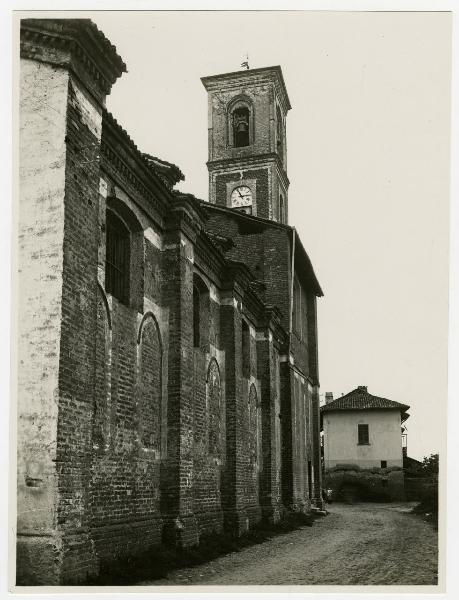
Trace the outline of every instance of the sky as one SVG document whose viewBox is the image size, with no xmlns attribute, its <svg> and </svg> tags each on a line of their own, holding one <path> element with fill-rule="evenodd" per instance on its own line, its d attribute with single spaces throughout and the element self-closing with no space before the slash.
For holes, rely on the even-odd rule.
<svg viewBox="0 0 459 600">
<path fill-rule="evenodd" d="M 186 178 L 178 187 L 207 201 L 208 192 L 207 157 L 207 97 L 199 77 L 237 70 L 248 53 L 250 68 L 281 65 L 292 108 L 287 117 L 287 139 L 289 188 L 289 224 L 295 226 L 312 261 L 325 296 L 318 301 L 320 394 L 330 391 L 337 397 L 365 384 L 370 393 L 410 405 L 408 423 L 408 455 L 419 458 L 444 449 L 447 391 L 448 269 L 451 36 L 450 13 L 316 12 L 309 11 L 243 12 L 170 12 L 97 12 L 90 16 L 115 46 L 129 69 L 115 84 L 106 105 L 142 150 L 179 165 Z"/>
</svg>

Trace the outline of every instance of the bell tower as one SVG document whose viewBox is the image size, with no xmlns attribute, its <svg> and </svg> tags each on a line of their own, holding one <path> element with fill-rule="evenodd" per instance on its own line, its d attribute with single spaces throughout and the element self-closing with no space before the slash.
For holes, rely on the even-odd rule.
<svg viewBox="0 0 459 600">
<path fill-rule="evenodd" d="M 286 133 L 286 116 L 291 107 L 280 66 L 252 69 L 205 77 L 201 80 L 208 93 L 208 146 L 209 202 L 260 217 L 284 223 L 288 221 L 288 191 Z"/>
</svg>

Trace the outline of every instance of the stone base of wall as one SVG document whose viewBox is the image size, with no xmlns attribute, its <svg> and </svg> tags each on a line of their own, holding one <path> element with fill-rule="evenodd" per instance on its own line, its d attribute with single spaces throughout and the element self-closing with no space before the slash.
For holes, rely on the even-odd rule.
<svg viewBox="0 0 459 600">
<path fill-rule="evenodd" d="M 16 585 L 59 585 L 61 575 L 63 553 L 61 537 L 53 536 L 26 536 L 18 535 L 16 549 Z"/>
<path fill-rule="evenodd" d="M 91 578 L 98 575 L 99 569 L 99 561 L 95 551 L 94 543 L 87 532 L 81 532 L 74 534 L 66 535 L 64 533 L 53 536 L 18 536 L 17 543 L 17 560 L 16 581 L 17 585 L 57 585 L 68 584 L 72 585 L 82 583 Z"/>
</svg>

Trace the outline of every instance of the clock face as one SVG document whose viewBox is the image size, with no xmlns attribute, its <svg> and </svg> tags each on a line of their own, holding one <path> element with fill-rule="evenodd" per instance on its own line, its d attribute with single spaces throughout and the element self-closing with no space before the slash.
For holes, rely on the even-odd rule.
<svg viewBox="0 0 459 600">
<path fill-rule="evenodd" d="M 231 207 L 252 206 L 252 193 L 249 187 L 245 186 L 239 186 L 241 187 L 236 187 L 233 191 L 231 195 Z"/>
</svg>

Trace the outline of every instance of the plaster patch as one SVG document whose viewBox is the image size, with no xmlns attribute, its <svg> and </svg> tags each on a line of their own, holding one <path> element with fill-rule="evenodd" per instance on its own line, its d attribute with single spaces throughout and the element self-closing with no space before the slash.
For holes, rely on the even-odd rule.
<svg viewBox="0 0 459 600">
<path fill-rule="evenodd" d="M 102 178 L 100 178 L 99 183 L 99 192 L 102 197 L 107 198 L 108 194 L 108 183 Z"/>
<path fill-rule="evenodd" d="M 216 287 L 214 284 L 210 284 L 209 291 L 210 299 L 211 299 L 216 302 L 219 303 L 219 295 Z"/>
<path fill-rule="evenodd" d="M 154 246 L 160 250 L 163 250 L 163 245 L 161 237 L 158 234 L 152 227 L 148 227 L 148 228 L 144 230 L 144 235 L 147 240 Z"/>
<path fill-rule="evenodd" d="M 81 120 L 95 136 L 99 142 L 101 138 L 102 126 L 102 115 L 89 99 L 77 85 L 73 84 L 72 86 L 81 114 Z"/>
</svg>

